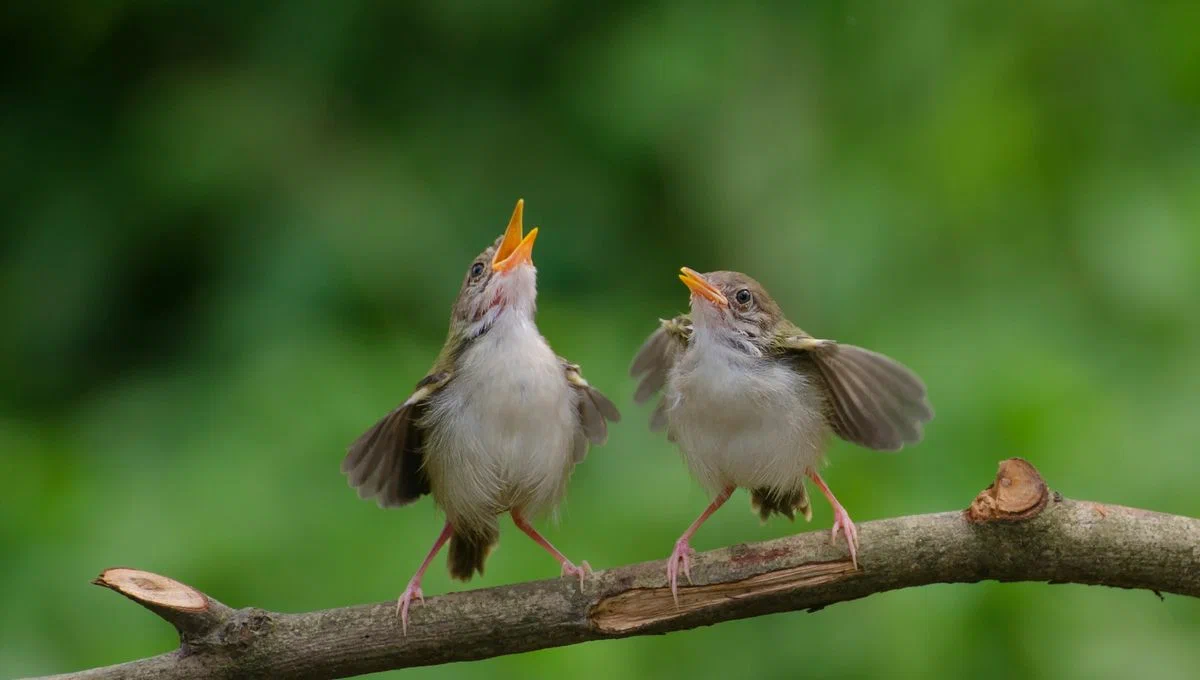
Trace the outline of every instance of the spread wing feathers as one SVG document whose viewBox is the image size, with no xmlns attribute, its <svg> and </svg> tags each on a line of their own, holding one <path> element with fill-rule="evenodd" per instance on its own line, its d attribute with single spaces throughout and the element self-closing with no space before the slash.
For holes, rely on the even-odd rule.
<svg viewBox="0 0 1200 680">
<path fill-rule="evenodd" d="M 692 330 L 692 323 L 689 316 L 685 314 L 668 320 L 660 320 L 660 326 L 645 342 L 636 355 L 630 369 L 630 376 L 640 379 L 634 398 L 635 403 L 643 403 L 659 392 L 666 382 L 673 364 L 686 349 Z M 667 427 L 666 404 L 664 398 L 659 401 L 651 416 L 650 427 L 652 431 L 659 431 Z"/>
<path fill-rule="evenodd" d="M 427 376 L 419 382 L 415 391 L 405 402 L 381 419 L 351 444 L 341 466 L 342 472 L 347 475 L 350 486 L 357 490 L 361 498 L 375 498 L 381 507 L 397 507 L 411 503 L 430 491 L 429 481 L 423 469 L 423 453 L 424 433 L 420 425 L 429 397 L 448 382 L 450 374 L 440 373 Z"/>
<path fill-rule="evenodd" d="M 906 444 L 914 444 L 922 440 L 924 424 L 933 418 L 933 412 L 926 398 L 926 388 L 918 376 L 901 364 L 885 356 L 856 346 L 839 344 L 830 340 L 818 340 L 797 329 L 782 340 L 786 350 L 811 357 L 828 386 L 831 397 L 829 420 L 834 432 L 843 439 L 872 449 L 892 451 L 899 450 Z"/>
<path fill-rule="evenodd" d="M 618 422 L 621 416 L 615 405 L 599 391 L 592 387 L 582 375 L 579 366 L 559 357 L 569 384 L 579 392 L 578 409 L 580 431 L 574 441 L 572 451 L 574 462 L 581 462 L 586 455 L 589 443 L 600 446 L 607 440 L 607 422 Z"/>
</svg>

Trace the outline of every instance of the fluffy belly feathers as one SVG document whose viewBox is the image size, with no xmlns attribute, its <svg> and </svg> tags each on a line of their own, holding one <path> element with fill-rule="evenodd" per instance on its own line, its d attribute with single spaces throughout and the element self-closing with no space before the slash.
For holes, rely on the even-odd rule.
<svg viewBox="0 0 1200 680">
<path fill-rule="evenodd" d="M 453 523 L 489 522 L 493 516 L 517 507 L 532 515 L 552 508 L 561 499 L 571 472 L 571 443 L 578 427 L 573 394 L 557 358 L 535 329 L 494 329 L 465 352 L 451 382 L 431 404 L 425 466 L 435 499 Z"/>
<path fill-rule="evenodd" d="M 672 370 L 667 384 L 668 426 L 692 474 L 712 493 L 729 486 L 756 489 L 790 490 L 803 485 L 806 469 L 817 466 L 822 457 L 828 429 L 822 413 L 823 397 L 819 387 L 809 377 L 763 358 L 739 356 L 716 347 L 692 349 Z"/>
</svg>

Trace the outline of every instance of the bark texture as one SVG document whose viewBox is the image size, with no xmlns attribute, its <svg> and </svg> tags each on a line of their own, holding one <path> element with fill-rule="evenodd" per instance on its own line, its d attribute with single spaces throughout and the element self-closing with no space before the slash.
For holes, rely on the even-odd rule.
<svg viewBox="0 0 1200 680">
<path fill-rule="evenodd" d="M 672 601 L 663 560 L 597 572 L 581 591 L 575 578 L 548 580 L 432 597 L 412 608 L 408 636 L 402 636 L 394 601 L 294 614 L 250 608 L 232 609 L 193 588 L 163 576 L 130 569 L 107 569 L 95 582 L 125 595 L 176 626 L 181 638 L 180 649 L 156 657 L 54 677 L 63 678 L 336 678 L 407 667 L 480 659 L 600 639 L 662 633 L 777 612 L 820 609 L 828 605 L 893 590 L 935 583 L 972 583 L 984 580 L 1094 584 L 1200 597 L 1200 519 L 1065 498 L 1049 489 L 1032 465 L 1020 459 L 1003 460 L 995 480 L 966 510 L 872 521 L 860 525 L 859 569 L 853 569 L 842 545 L 830 545 L 828 529 L 756 544 L 734 546 L 696 555 L 692 568 L 694 585 L 680 588 L 678 607 Z"/>
</svg>

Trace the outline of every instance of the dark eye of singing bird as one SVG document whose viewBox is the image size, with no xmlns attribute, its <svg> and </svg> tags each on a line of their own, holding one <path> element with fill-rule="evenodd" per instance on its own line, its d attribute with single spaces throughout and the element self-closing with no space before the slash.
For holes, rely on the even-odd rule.
<svg viewBox="0 0 1200 680">
<path fill-rule="evenodd" d="M 474 279 L 478 279 L 484 272 L 485 268 L 483 262 L 475 262 L 472 266 L 470 270 L 470 276 Z"/>
<path fill-rule="evenodd" d="M 752 295 L 748 289 L 743 288 L 738 291 L 735 296 L 736 302 L 742 305 L 746 305 L 751 301 Z"/>
</svg>

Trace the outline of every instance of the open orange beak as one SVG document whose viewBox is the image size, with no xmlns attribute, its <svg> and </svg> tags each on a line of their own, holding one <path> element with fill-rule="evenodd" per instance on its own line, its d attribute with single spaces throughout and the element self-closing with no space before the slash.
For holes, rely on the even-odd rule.
<svg viewBox="0 0 1200 680">
<path fill-rule="evenodd" d="M 494 255 L 493 264 L 501 261 L 508 257 L 517 247 L 522 240 L 523 232 L 523 199 L 519 199 L 506 229 L 502 242 Z"/>
<path fill-rule="evenodd" d="M 507 272 L 522 264 L 532 263 L 532 250 L 539 229 L 535 228 L 523 236 L 523 199 L 519 199 L 517 203 L 501 243 L 495 252 L 492 264 L 493 272 Z"/>
<path fill-rule="evenodd" d="M 681 267 L 682 273 L 679 277 L 682 282 L 691 290 L 693 294 L 698 295 L 719 306 L 728 306 L 728 301 L 725 295 L 721 291 L 706 280 L 702 274 L 688 267 Z"/>
</svg>

